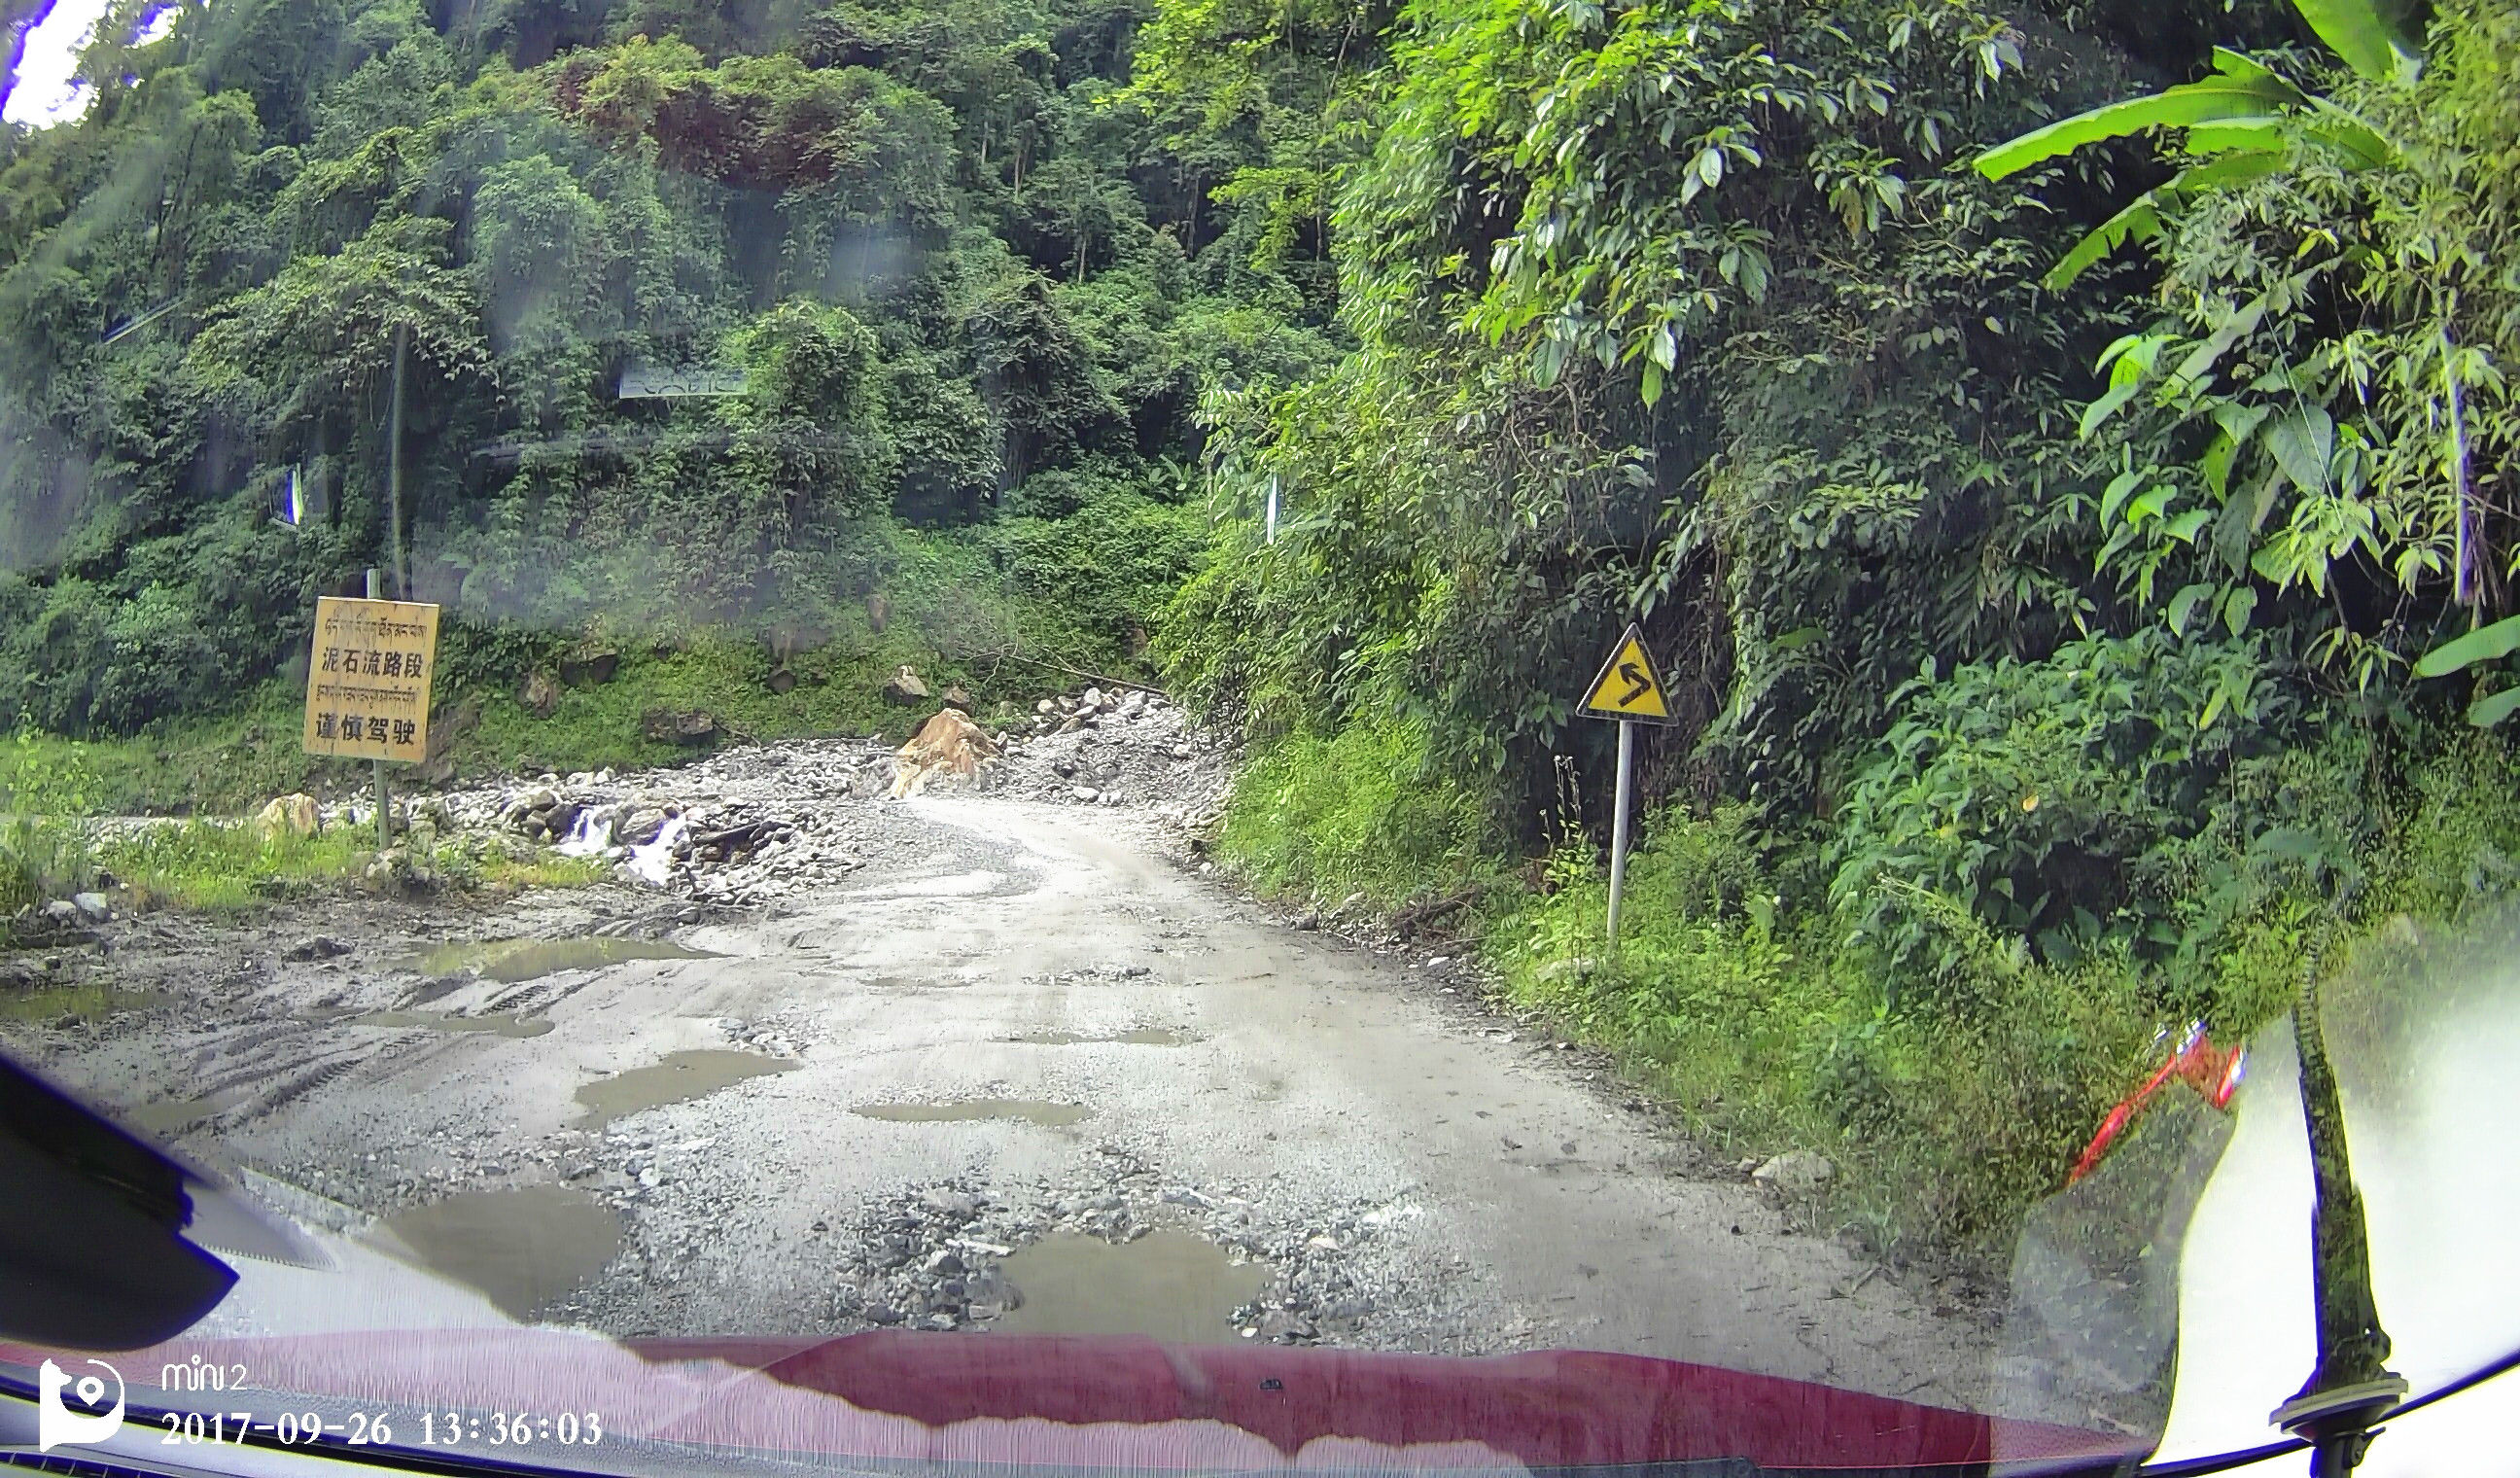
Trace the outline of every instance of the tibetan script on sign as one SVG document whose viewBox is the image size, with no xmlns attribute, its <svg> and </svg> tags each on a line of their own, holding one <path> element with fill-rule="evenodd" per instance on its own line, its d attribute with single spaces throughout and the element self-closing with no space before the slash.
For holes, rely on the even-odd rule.
<svg viewBox="0 0 2520 1478">
<path fill-rule="evenodd" d="M 303 746 L 308 753 L 418 763 L 427 758 L 428 724 L 439 611 L 437 605 L 326 597 L 319 600 L 307 685 Z"/>
</svg>

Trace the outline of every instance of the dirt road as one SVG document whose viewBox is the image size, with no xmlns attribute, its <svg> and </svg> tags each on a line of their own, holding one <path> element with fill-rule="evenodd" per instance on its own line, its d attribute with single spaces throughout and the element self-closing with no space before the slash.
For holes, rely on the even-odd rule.
<svg viewBox="0 0 2520 1478">
<path fill-rule="evenodd" d="M 1965 1406 L 1982 1395 L 1988 1355 L 1974 1324 L 1939 1319 L 1828 1241 L 1791 1233 L 1761 1191 L 1700 1175 L 1599 1068 L 1483 1010 L 1459 964 L 1405 963 L 1285 925 L 1159 850 L 1140 813 L 968 795 L 847 804 L 865 867 L 754 915 L 700 920 L 631 886 L 529 896 L 484 918 L 403 904 L 333 905 L 231 929 L 155 918 L 117 926 L 84 985 L 94 1006 L 11 1039 L 56 1076 L 133 1112 L 187 1152 L 303 1186 L 345 1232 L 478 1287 L 509 1314 L 624 1333 L 807 1333 L 870 1327 L 1130 1329 L 1184 1339 L 1270 1339 L 1470 1354 L 1557 1345 L 1654 1354 Z M 535 950 L 445 940 L 541 939 Z"/>
</svg>

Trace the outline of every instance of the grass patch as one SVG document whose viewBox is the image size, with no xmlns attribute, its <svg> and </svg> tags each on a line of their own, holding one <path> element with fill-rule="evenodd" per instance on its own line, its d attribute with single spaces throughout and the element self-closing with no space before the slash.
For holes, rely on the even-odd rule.
<svg viewBox="0 0 2520 1478">
<path fill-rule="evenodd" d="M 374 833 L 367 829 L 336 828 L 312 837 L 282 831 L 266 839 L 250 825 L 196 818 L 116 836 L 94 846 L 94 861 L 127 889 L 129 907 L 174 907 L 206 912 L 238 911 L 279 898 L 317 896 L 360 883 L 377 855 Z M 582 886 L 609 875 L 609 865 L 594 859 L 565 858 L 538 850 L 528 856 L 511 856 L 501 840 L 477 838 L 442 842 L 426 836 L 402 847 L 442 888 L 463 889 Z"/>
<path fill-rule="evenodd" d="M 319 895 L 361 883 L 378 854 L 372 829 L 338 828 L 307 837 L 281 829 L 268 837 L 248 822 L 193 817 L 133 829 L 100 829 L 91 818 L 102 809 L 93 797 L 113 794 L 112 784 L 95 766 L 96 746 L 23 736 L 0 747 L 0 944 L 6 944 L 11 916 L 111 879 L 123 889 L 116 901 L 125 908 L 170 907 L 209 911 L 240 910 L 277 898 Z M 471 888 L 583 885 L 608 875 L 608 866 L 597 860 L 565 858 L 537 849 L 512 854 L 507 839 L 479 837 L 440 840 L 428 830 L 418 830 L 401 845 L 429 886 Z"/>
<path fill-rule="evenodd" d="M 1423 732 L 1402 724 L 1359 724 L 1328 738 L 1298 731 L 1262 749 L 1238 778 L 1219 834 L 1218 853 L 1265 896 L 1307 890 L 1328 903 L 1356 892 L 1387 910 L 1428 893 L 1442 895 L 1494 884 L 1502 877 L 1483 799 L 1462 784 L 1427 779 Z"/>
<path fill-rule="evenodd" d="M 1062 667 L 1143 679 L 1146 627 L 1203 544 L 1203 511 L 1104 487 L 1056 516 L 1023 515 L 956 530 L 921 531 L 886 523 L 878 533 L 880 589 L 872 597 L 787 621 L 801 647 L 785 664 L 796 683 L 783 694 L 770 684 L 777 663 L 762 631 L 730 627 L 627 627 L 601 619 L 581 630 L 450 624 L 441 631 L 437 715 L 468 709 L 478 717 L 446 750 L 459 778 L 517 772 L 641 768 L 686 761 L 693 751 L 646 738 L 641 720 L 650 708 L 707 709 L 735 736 L 763 740 L 837 736 L 904 739 L 920 711 L 887 704 L 880 690 L 900 665 L 913 665 L 933 691 L 962 684 L 983 722 L 1012 721 L 1041 696 L 1079 685 Z M 366 764 L 310 757 L 301 751 L 302 649 L 295 667 L 245 689 L 222 711 L 158 720 L 129 735 L 73 739 L 30 734 L 21 747 L 38 765 L 79 767 L 92 788 L 75 814 L 240 815 L 292 790 L 337 795 L 368 784 Z M 608 683 L 562 688 L 547 717 L 520 702 L 524 679 L 537 669 L 557 679 L 562 655 L 574 649 L 614 650 L 620 660 Z"/>
<path fill-rule="evenodd" d="M 853 652 L 833 647 L 803 654 L 790 664 L 799 684 L 785 695 L 770 690 L 770 655 L 758 642 L 711 637 L 661 650 L 645 644 L 626 649 L 610 683 L 562 689 L 549 716 L 539 716 L 519 702 L 518 684 L 482 685 L 438 696 L 439 718 L 468 701 L 479 718 L 447 749 L 459 781 L 518 772 L 644 768 L 689 761 L 695 751 L 646 738 L 642 720 L 650 708 L 706 709 L 735 737 L 764 740 L 838 736 L 905 739 L 916 711 L 886 703 L 879 690 L 900 663 L 912 662 L 934 690 L 959 680 L 973 694 L 982 716 L 1010 721 L 1039 694 L 1069 685 L 1065 678 L 1010 663 L 974 667 L 938 660 L 909 638 Z M 32 734 L 20 740 L 30 765 L 80 768 L 92 777 L 87 814 L 245 816 L 272 796 L 301 790 L 327 796 L 365 790 L 371 782 L 367 763 L 310 756 L 300 749 L 301 689 L 282 679 L 261 684 L 230 714 L 156 724 L 131 737 L 83 740 Z M 397 789 L 417 789 L 416 778 L 397 768 Z"/>
</svg>

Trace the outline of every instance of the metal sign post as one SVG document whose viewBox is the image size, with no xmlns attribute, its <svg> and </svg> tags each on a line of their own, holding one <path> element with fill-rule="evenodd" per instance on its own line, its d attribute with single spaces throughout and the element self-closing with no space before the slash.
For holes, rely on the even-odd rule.
<svg viewBox="0 0 2520 1478">
<path fill-rule="evenodd" d="M 1616 952 L 1630 831 L 1633 780 L 1634 720 L 1621 719 L 1618 728 L 1617 772 L 1606 927 L 1610 950 Z"/>
<path fill-rule="evenodd" d="M 1615 719 L 1619 723 L 1613 827 L 1606 928 L 1609 953 L 1616 954 L 1633 810 L 1635 732 L 1638 723 L 1671 723 L 1673 718 L 1658 668 L 1642 643 L 1641 629 L 1632 623 L 1598 675 L 1580 708 L 1586 715 Z"/>
</svg>

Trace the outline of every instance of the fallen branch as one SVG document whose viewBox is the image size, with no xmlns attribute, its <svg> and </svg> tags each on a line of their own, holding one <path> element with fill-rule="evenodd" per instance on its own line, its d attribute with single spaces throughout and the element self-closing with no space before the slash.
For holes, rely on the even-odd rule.
<svg viewBox="0 0 2520 1478">
<path fill-rule="evenodd" d="M 1477 896 L 1473 889 L 1450 897 L 1406 907 L 1393 916 L 1391 922 L 1394 931 L 1405 934 L 1413 934 L 1422 925 L 1465 907 Z"/>
<path fill-rule="evenodd" d="M 1136 690 L 1171 700 L 1171 695 L 1162 689 L 1146 684 L 1082 670 L 1043 659 L 1010 653 L 1002 656 L 1000 660 L 1012 660 L 1058 672 L 1102 685 Z"/>
</svg>

